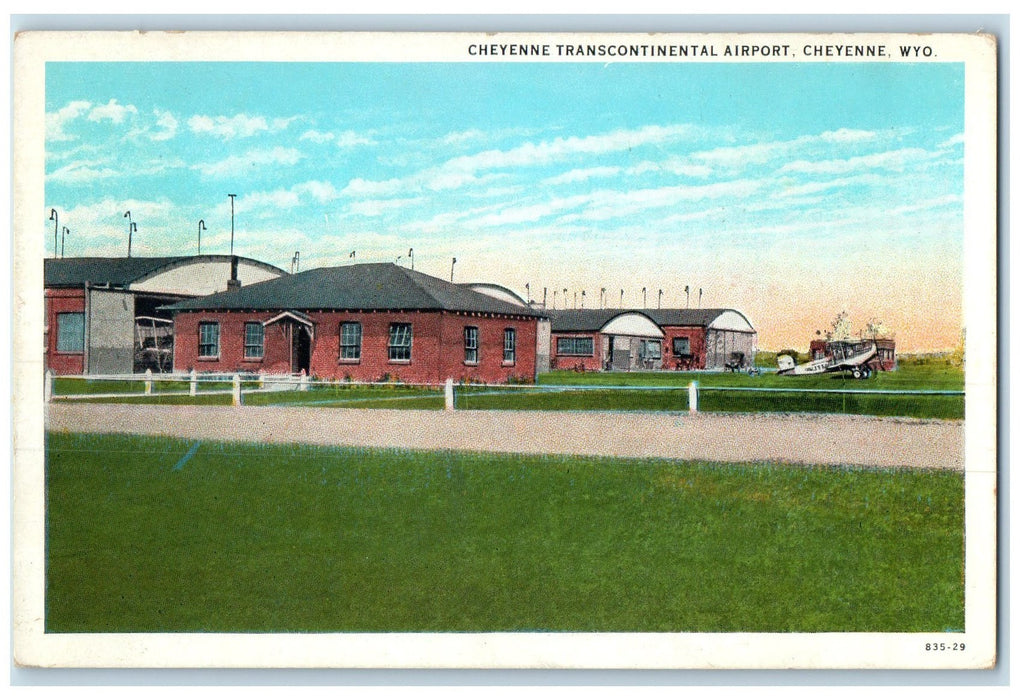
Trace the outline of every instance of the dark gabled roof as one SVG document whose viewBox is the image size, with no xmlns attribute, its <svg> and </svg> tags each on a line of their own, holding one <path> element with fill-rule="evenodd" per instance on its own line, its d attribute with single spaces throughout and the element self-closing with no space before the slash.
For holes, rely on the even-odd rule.
<svg viewBox="0 0 1020 700">
<path fill-rule="evenodd" d="M 44 260 L 44 287 L 80 287 L 87 282 L 93 285 L 108 285 L 112 287 L 126 287 L 133 283 L 167 268 L 194 262 L 229 261 L 232 257 L 228 255 L 201 255 L 195 256 L 137 257 L 96 257 L 50 258 Z M 238 256 L 239 260 L 285 274 L 284 270 L 260 261 Z"/>
<path fill-rule="evenodd" d="M 551 320 L 551 332 L 593 332 L 599 330 L 612 320 L 620 315 L 632 313 L 641 314 L 649 318 L 660 327 L 680 326 L 693 327 L 708 327 L 723 313 L 733 309 L 688 309 L 579 309 L 553 310 L 547 312 Z"/>
<path fill-rule="evenodd" d="M 185 257 L 152 257 L 112 258 L 100 257 L 52 258 L 44 260 L 44 287 L 60 287 L 81 286 L 88 282 L 92 284 L 122 287 L 161 268 L 186 259 Z"/>
<path fill-rule="evenodd" d="M 319 268 L 245 286 L 240 289 L 184 301 L 165 307 L 174 311 L 213 310 L 442 310 L 539 317 L 545 315 L 526 307 L 505 302 L 456 284 L 390 263 L 368 263 L 326 268 Z"/>
<path fill-rule="evenodd" d="M 547 311 L 550 318 L 551 332 L 594 332 L 599 330 L 616 317 L 631 313 L 642 313 L 641 311 L 618 309 L 568 309 Z"/>
<path fill-rule="evenodd" d="M 720 308 L 699 308 L 693 309 L 686 308 L 682 309 L 650 309 L 643 311 L 660 326 L 682 326 L 709 327 L 719 316 L 728 311 L 736 311 L 732 309 Z"/>
</svg>

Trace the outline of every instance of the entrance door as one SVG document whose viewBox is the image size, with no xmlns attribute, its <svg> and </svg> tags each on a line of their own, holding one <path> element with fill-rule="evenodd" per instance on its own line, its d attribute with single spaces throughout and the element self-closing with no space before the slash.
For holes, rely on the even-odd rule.
<svg viewBox="0 0 1020 700">
<path fill-rule="evenodd" d="M 296 374 L 304 371 L 306 375 L 310 375 L 310 360 L 311 350 L 310 333 L 306 327 L 295 323 L 291 325 L 292 353 L 291 351 L 292 367 L 292 372 Z"/>
<path fill-rule="evenodd" d="M 626 371 L 631 369 L 631 356 L 629 339 L 616 337 L 614 335 L 610 344 L 611 360 L 611 366 L 613 370 L 619 370 Z"/>
</svg>

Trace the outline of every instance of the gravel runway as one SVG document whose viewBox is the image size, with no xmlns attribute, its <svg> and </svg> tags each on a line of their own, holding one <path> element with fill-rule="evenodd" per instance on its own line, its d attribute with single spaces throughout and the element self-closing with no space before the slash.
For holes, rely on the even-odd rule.
<svg viewBox="0 0 1020 700">
<path fill-rule="evenodd" d="M 47 429 L 61 431 L 163 435 L 189 439 L 383 447 L 413 449 L 449 449 L 487 452 L 567 454 L 693 459 L 728 462 L 743 461 L 963 470 L 964 422 L 813 414 L 696 414 L 506 411 L 445 411 L 283 407 L 167 406 L 56 402 L 47 406 Z"/>
</svg>

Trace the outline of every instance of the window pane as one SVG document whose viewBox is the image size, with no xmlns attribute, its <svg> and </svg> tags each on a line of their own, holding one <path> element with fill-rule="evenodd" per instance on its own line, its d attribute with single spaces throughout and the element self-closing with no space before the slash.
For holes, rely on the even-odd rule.
<svg viewBox="0 0 1020 700">
<path fill-rule="evenodd" d="M 510 328 L 505 330 L 504 335 L 504 362 L 515 362 L 515 356 L 516 334 L 515 329 Z"/>
<path fill-rule="evenodd" d="M 410 324 L 391 324 L 390 329 L 389 356 L 389 360 L 410 360 L 411 354 L 412 328 Z"/>
<path fill-rule="evenodd" d="M 57 313 L 57 352 L 84 352 L 84 313 Z"/>
<path fill-rule="evenodd" d="M 673 355 L 690 355 L 690 340 L 686 337 L 678 337 L 673 339 Z"/>
<path fill-rule="evenodd" d="M 264 329 L 261 323 L 255 322 L 249 322 L 245 324 L 245 339 L 244 356 L 250 358 L 262 358 L 264 353 L 263 347 L 264 333 Z"/>
<path fill-rule="evenodd" d="M 589 337 L 566 337 L 557 339 L 557 355 L 593 356 L 593 338 Z"/>
<path fill-rule="evenodd" d="M 346 322 L 341 325 L 341 359 L 355 360 L 360 359 L 361 351 L 361 324 L 356 322 Z"/>
<path fill-rule="evenodd" d="M 478 328 L 469 326 L 464 328 L 465 363 L 478 363 Z"/>
<path fill-rule="evenodd" d="M 199 356 L 204 357 L 217 357 L 219 354 L 219 324 L 215 322 L 204 322 L 199 324 Z"/>
</svg>

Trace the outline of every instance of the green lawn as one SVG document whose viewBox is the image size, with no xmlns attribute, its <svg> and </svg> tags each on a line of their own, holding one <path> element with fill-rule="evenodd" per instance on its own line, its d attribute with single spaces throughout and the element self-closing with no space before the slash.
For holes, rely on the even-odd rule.
<svg viewBox="0 0 1020 700">
<path fill-rule="evenodd" d="M 155 438 L 54 433 L 48 435 L 46 498 L 46 631 L 56 632 L 466 631 L 941 631 L 963 629 L 963 477 L 960 473 L 691 463 L 657 460 L 507 456 L 202 442 Z"/>
</svg>

